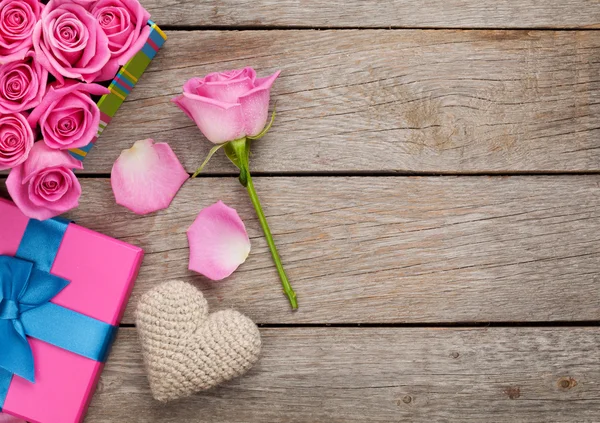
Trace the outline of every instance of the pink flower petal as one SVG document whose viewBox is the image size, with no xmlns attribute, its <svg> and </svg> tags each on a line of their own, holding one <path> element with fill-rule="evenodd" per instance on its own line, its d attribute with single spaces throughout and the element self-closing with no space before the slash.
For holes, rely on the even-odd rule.
<svg viewBox="0 0 600 423">
<path fill-rule="evenodd" d="M 215 204 L 203 209 L 187 232 L 190 251 L 189 269 L 199 273 L 213 280 L 221 280 L 231 275 L 241 264 L 245 262 L 250 252 L 251 246 L 244 224 L 235 209 L 227 206 L 220 201 Z"/>
<path fill-rule="evenodd" d="M 1 412 L 0 413 L 0 423 L 26 423 L 25 421 Z"/>
<path fill-rule="evenodd" d="M 183 94 L 171 100 L 178 106 L 193 120 L 208 140 L 216 144 L 222 143 L 234 140 L 245 136 L 244 129 L 244 120 L 241 105 L 228 103 L 184 92 Z"/>
<path fill-rule="evenodd" d="M 36 142 L 32 148 L 28 160 L 25 161 L 23 165 L 23 182 L 26 183 L 36 174 L 41 170 L 52 167 L 64 167 L 70 169 L 83 169 L 83 163 L 67 153 L 63 154 L 56 154 L 56 150 L 52 149 L 42 142 Z"/>
<path fill-rule="evenodd" d="M 245 131 L 248 136 L 253 136 L 257 135 L 263 130 L 267 123 L 268 117 L 268 112 L 270 97 L 270 90 L 274 82 L 280 74 L 280 70 L 266 78 L 258 78 L 256 87 L 239 98 L 243 111 L 245 122 Z"/>
<path fill-rule="evenodd" d="M 183 184 L 189 176 L 168 144 L 164 143 L 154 144 L 154 140 L 146 139 L 135 143 L 130 149 L 123 151 L 113 166 L 111 176 L 111 183 L 114 195 L 117 203 L 129 209 L 137 214 L 146 214 L 167 208 Z"/>
</svg>

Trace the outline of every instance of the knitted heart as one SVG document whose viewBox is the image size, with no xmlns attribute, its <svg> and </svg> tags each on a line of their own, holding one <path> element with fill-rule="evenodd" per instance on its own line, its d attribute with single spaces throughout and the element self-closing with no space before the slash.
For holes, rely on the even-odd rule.
<svg viewBox="0 0 600 423">
<path fill-rule="evenodd" d="M 201 292 L 190 284 L 180 281 L 170 281 L 163 284 L 145 294 L 141 299 L 137 311 L 137 326 L 153 398 L 164 402 L 181 398 L 212 387 L 243 374 L 251 368 L 258 360 L 261 348 L 261 340 L 259 331 L 255 324 L 247 317 L 234 310 L 222 310 L 209 315 L 207 302 Z"/>
</svg>

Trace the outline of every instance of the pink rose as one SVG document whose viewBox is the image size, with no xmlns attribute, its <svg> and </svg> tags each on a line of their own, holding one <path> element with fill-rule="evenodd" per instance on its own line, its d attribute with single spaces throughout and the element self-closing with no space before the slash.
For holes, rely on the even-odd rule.
<svg viewBox="0 0 600 423">
<path fill-rule="evenodd" d="M 23 60 L 14 61 L 0 66 L 0 113 L 7 113 L 24 111 L 32 108 L 38 105 L 41 101 L 46 91 L 46 87 L 48 76 L 48 72 L 34 59 L 35 55 L 34 51 L 29 51 Z"/>
<path fill-rule="evenodd" d="M 108 38 L 111 57 L 97 80 L 103 81 L 113 79 L 120 67 L 124 65 L 143 47 L 147 40 L 151 29 L 147 24 L 150 15 L 141 5 L 138 0 L 99 0 L 94 6 L 91 12 Z"/>
<path fill-rule="evenodd" d="M 78 201 L 81 194 L 81 187 L 72 169 L 83 169 L 82 163 L 71 156 L 68 152 L 50 149 L 44 142 L 36 142 L 32 148 L 28 159 L 22 164 L 12 169 L 6 181 L 7 190 L 15 203 L 26 216 L 41 220 L 49 219 L 74 208 L 78 206 Z"/>
<path fill-rule="evenodd" d="M 108 45 L 108 40 L 94 16 L 82 6 L 69 0 L 50 0 L 42 12 L 41 20 L 37 23 L 33 35 L 33 44 L 39 62 L 63 84 L 65 78 L 79 79 L 88 82 L 94 82 L 99 76 L 103 68 L 107 63 L 111 55 Z"/>
<path fill-rule="evenodd" d="M 32 34 L 35 26 L 40 17 L 44 5 L 37 0 L 2 0 L 0 3 L 0 63 L 6 63 L 15 60 L 22 60 L 27 52 L 32 47 Z"/>
<path fill-rule="evenodd" d="M 90 11 L 94 5 L 98 0 L 69 0 L 73 3 L 78 4 L 82 6 L 87 10 Z"/>
<path fill-rule="evenodd" d="M 20 114 L 9 114 L 7 115 L 0 115 L 0 170 L 6 170 L 17 166 L 21 164 L 27 159 L 34 144 L 34 137 L 32 129 L 28 124 L 24 116 Z"/>
<path fill-rule="evenodd" d="M 92 100 L 91 95 L 101 95 L 108 94 L 109 90 L 101 85 L 95 84 L 74 83 L 70 82 L 61 87 L 51 86 L 39 106 L 34 109 L 26 121 L 34 128 L 39 124 L 44 142 L 52 149 L 63 149 L 78 148 L 88 145 L 97 134 L 100 120 L 100 111 L 98 105 Z"/>
<path fill-rule="evenodd" d="M 219 73 L 212 73 L 203 78 L 193 78 L 187 81 L 183 88 L 183 94 L 171 100 L 176 104 L 194 121 L 202 132 L 211 142 L 218 144 L 250 136 L 258 135 L 266 125 L 267 120 L 271 86 L 279 75 L 279 71 L 267 78 L 257 78 L 254 69 L 248 67 L 242 70 L 236 70 Z"/>
</svg>

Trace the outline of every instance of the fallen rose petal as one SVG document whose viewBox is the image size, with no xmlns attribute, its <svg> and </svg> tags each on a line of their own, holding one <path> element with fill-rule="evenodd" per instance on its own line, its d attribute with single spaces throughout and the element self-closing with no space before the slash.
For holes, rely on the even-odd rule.
<svg viewBox="0 0 600 423">
<path fill-rule="evenodd" d="M 167 208 L 183 184 L 189 176 L 168 144 L 164 143 L 156 143 L 151 139 L 146 139 L 135 143 L 130 149 L 123 151 L 113 166 L 111 176 L 111 183 L 116 202 L 137 214 L 146 214 Z"/>
<path fill-rule="evenodd" d="M 251 249 L 250 241 L 244 224 L 235 209 L 226 206 L 223 202 L 219 202 L 203 209 L 187 232 L 190 251 L 189 269 L 199 273 L 213 280 L 221 280 L 229 276 L 242 264 L 246 261 Z"/>
</svg>

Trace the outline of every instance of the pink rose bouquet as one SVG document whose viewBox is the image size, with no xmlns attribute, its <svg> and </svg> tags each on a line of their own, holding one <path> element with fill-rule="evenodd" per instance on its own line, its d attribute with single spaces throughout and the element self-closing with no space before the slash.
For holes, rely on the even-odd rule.
<svg viewBox="0 0 600 423">
<path fill-rule="evenodd" d="M 275 112 L 267 125 L 271 87 L 279 75 L 279 71 L 265 78 L 258 78 L 254 69 L 248 67 L 243 69 L 210 74 L 203 78 L 192 78 L 184 84 L 182 94 L 171 100 L 193 120 L 207 139 L 216 145 L 211 150 L 207 158 L 193 176 L 197 176 L 217 150 L 224 148 L 226 155 L 240 171 L 239 181 L 246 188 L 257 214 L 265 235 L 281 280 L 284 291 L 293 310 L 298 308 L 297 296 L 288 280 L 260 202 L 253 183 L 249 168 L 250 148 L 252 142 L 260 139 L 267 133 L 274 121 Z"/>
<path fill-rule="evenodd" d="M 136 0 L 0 0 L 0 170 L 11 170 L 6 182 L 9 193 L 22 212 L 31 218 L 48 219 L 67 211 L 77 206 L 81 188 L 72 170 L 83 168 L 81 163 L 66 150 L 84 147 L 93 142 L 98 132 L 101 114 L 97 103 L 98 97 L 109 93 L 108 87 L 97 83 L 112 80 L 120 68 L 142 49 L 150 34 L 148 22 L 150 15 Z"/>
</svg>

